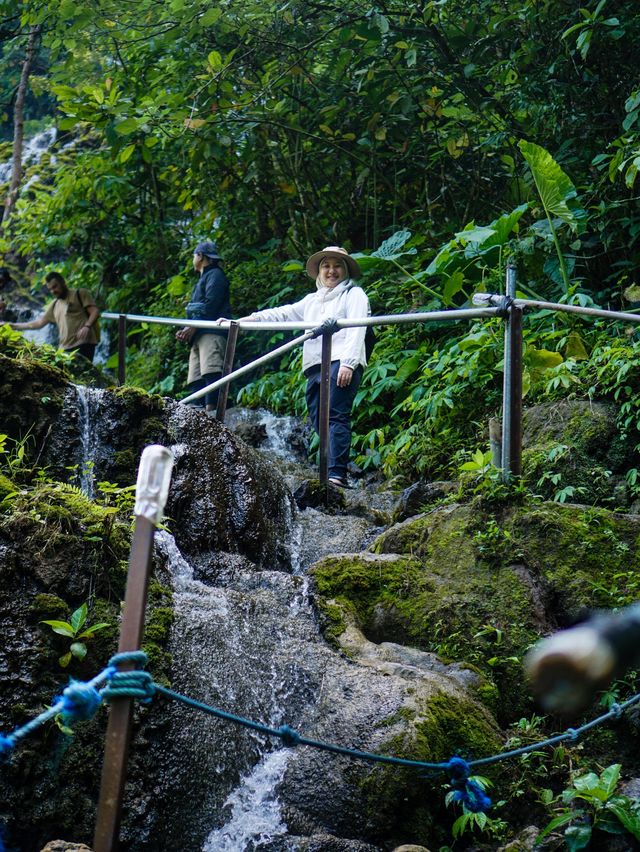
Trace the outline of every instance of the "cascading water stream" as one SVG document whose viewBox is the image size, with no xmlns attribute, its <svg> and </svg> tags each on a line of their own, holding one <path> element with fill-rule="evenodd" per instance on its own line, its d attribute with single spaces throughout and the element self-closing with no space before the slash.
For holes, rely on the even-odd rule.
<svg viewBox="0 0 640 852">
<path fill-rule="evenodd" d="M 24 142 L 22 154 L 22 163 L 23 167 L 27 166 L 33 163 L 37 163 L 45 152 L 54 144 L 57 136 L 57 131 L 55 127 L 51 127 L 37 134 Z M 0 164 L 0 183 L 4 183 L 10 180 L 12 167 L 12 158 Z"/>
<path fill-rule="evenodd" d="M 77 401 L 78 421 L 78 432 L 80 440 L 80 456 L 78 464 L 78 477 L 79 487 L 88 497 L 93 498 L 95 477 L 94 467 L 98 442 L 95 427 L 96 416 L 99 402 L 103 393 L 102 390 L 75 384 L 74 389 Z"/>
<path fill-rule="evenodd" d="M 202 852 L 237 852 L 248 849 L 258 849 L 275 838 L 286 834 L 286 827 L 282 821 L 281 806 L 275 791 L 278 785 L 282 780 L 290 755 L 286 750 L 282 749 L 267 754 L 248 775 L 242 778 L 240 784 L 228 797 L 224 804 L 225 810 L 230 810 L 230 817 L 224 825 L 212 831 L 204 844 Z"/>
<path fill-rule="evenodd" d="M 254 572 L 241 568 L 233 571 L 222 586 L 210 586 L 193 579 L 193 569 L 181 555 L 171 534 L 158 532 L 155 542 L 173 577 L 175 622 L 171 647 L 178 682 L 183 690 L 213 705 L 273 727 L 301 719 L 310 708 L 315 689 L 307 669 L 312 646 L 318 642 L 314 616 L 307 602 L 303 578 L 272 571 Z M 211 830 L 202 852 L 241 852 L 256 849 L 284 832 L 276 789 L 284 773 L 290 752 L 262 735 L 233 726 L 194 719 L 199 741 L 218 752 L 217 773 L 226 780 L 212 798 Z M 179 734 L 194 737 L 192 728 Z"/>
</svg>

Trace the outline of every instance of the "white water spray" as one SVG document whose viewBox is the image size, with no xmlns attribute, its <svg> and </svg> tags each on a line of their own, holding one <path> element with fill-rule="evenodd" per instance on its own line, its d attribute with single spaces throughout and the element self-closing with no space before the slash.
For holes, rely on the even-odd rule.
<svg viewBox="0 0 640 852">
<path fill-rule="evenodd" d="M 290 754 L 289 750 L 283 748 L 267 754 L 251 772 L 241 779 L 239 786 L 234 789 L 225 802 L 224 808 L 231 810 L 230 817 L 223 826 L 212 831 L 204 844 L 202 852 L 246 852 L 259 849 L 261 845 L 285 834 L 287 829 L 282 820 L 280 804 L 275 793 L 277 786 L 282 780 Z"/>
</svg>

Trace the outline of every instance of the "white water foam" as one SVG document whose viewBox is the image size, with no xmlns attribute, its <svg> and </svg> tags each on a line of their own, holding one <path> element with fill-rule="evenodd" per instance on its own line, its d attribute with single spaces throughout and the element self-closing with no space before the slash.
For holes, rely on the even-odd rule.
<svg viewBox="0 0 640 852">
<path fill-rule="evenodd" d="M 286 833 L 286 827 L 282 820 L 280 804 L 274 791 L 282 780 L 290 754 L 290 750 L 283 748 L 266 755 L 250 773 L 241 779 L 239 786 L 234 789 L 225 802 L 224 808 L 232 810 L 225 825 L 212 831 L 205 842 L 202 852 L 252 852 L 264 844 Z"/>
</svg>

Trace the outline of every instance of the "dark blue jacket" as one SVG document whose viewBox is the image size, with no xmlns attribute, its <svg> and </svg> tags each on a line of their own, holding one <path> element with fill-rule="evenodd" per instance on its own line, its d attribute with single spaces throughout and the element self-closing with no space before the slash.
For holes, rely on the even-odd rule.
<svg viewBox="0 0 640 852">
<path fill-rule="evenodd" d="M 190 301 L 187 307 L 187 316 L 191 319 L 202 319 L 213 320 L 223 317 L 231 318 L 230 291 L 229 282 L 224 272 L 218 265 L 214 264 L 206 267 L 203 271 L 193 289 Z M 197 329 L 195 337 L 205 333 L 212 333 L 226 336 L 227 330 L 216 328 L 214 329 Z"/>
</svg>

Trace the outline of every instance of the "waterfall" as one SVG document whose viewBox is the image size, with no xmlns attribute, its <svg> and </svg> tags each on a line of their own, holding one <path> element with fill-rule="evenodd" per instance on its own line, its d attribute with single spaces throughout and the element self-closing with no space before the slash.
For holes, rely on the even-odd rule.
<svg viewBox="0 0 640 852">
<path fill-rule="evenodd" d="M 99 402 L 103 393 L 102 390 L 79 385 L 74 385 L 77 402 L 78 420 L 78 431 L 80 442 L 80 457 L 78 461 L 78 479 L 80 488 L 88 497 L 93 498 L 94 494 L 94 482 L 95 478 L 94 467 L 99 442 L 95 430 L 96 416 Z"/>
<path fill-rule="evenodd" d="M 246 776 L 242 778 L 240 784 L 228 797 L 223 808 L 232 810 L 229 819 L 221 828 L 212 831 L 204 845 L 202 852 L 240 852 L 247 849 L 256 849 L 277 837 L 286 834 L 286 826 L 282 823 L 280 803 L 273 791 L 282 780 L 290 754 L 285 748 L 270 753 Z"/>
<path fill-rule="evenodd" d="M 38 163 L 43 155 L 55 142 L 57 135 L 57 131 L 55 127 L 51 127 L 32 137 L 24 142 L 22 154 L 22 162 L 23 168 L 33 163 Z M 12 166 L 11 158 L 0 165 L 0 183 L 4 183 L 10 181 Z M 27 188 L 28 184 L 24 188 Z"/>
<path fill-rule="evenodd" d="M 251 430 L 256 441 L 256 445 L 278 458 L 289 462 L 295 460 L 306 461 L 306 453 L 303 445 L 302 434 L 303 429 L 300 418 L 289 416 L 278 416 L 265 409 L 250 409 L 239 407 L 229 408 L 226 414 L 225 425 L 233 431 L 238 432 L 246 441 L 245 432 Z"/>
<path fill-rule="evenodd" d="M 222 709 L 275 728 L 283 724 L 299 724 L 312 711 L 315 698 L 320 694 L 323 674 L 332 657 L 318 632 L 303 578 L 275 571 L 252 571 L 239 562 L 225 577 L 225 586 L 209 586 L 193 578 L 193 570 L 167 531 L 156 533 L 156 546 L 173 578 L 175 622 L 170 646 L 176 675 L 175 688 Z M 202 852 L 246 852 L 285 832 L 276 790 L 292 753 L 278 742 L 254 731 L 191 714 L 187 730 L 179 708 L 171 708 L 173 736 L 191 750 L 197 742 L 195 759 L 200 767 L 208 765 L 218 787 L 210 792 L 207 838 Z"/>
<path fill-rule="evenodd" d="M 54 324 L 50 323 L 39 329 L 26 329 L 22 333 L 26 339 L 38 345 L 47 344 L 57 347 L 58 339 L 57 330 Z M 27 315 L 22 315 L 20 319 L 27 322 L 32 320 L 41 315 L 42 309 L 32 311 Z"/>
</svg>

